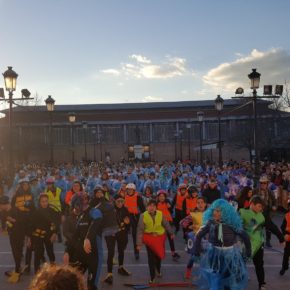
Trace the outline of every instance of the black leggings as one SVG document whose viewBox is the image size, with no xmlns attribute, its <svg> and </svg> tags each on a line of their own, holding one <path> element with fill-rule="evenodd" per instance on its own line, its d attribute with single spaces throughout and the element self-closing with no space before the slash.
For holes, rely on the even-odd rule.
<svg viewBox="0 0 290 290">
<path fill-rule="evenodd" d="M 265 280 L 264 263 L 264 259 L 263 261 L 264 255 L 264 249 L 262 245 L 253 257 L 253 261 L 255 268 L 256 274 L 258 281 L 260 287 L 263 284 L 265 284 Z"/>
<path fill-rule="evenodd" d="M 13 228 L 9 235 L 10 243 L 14 260 L 15 264 L 15 272 L 20 273 L 21 267 L 21 261 L 23 253 L 23 249 L 25 237 L 25 231 L 19 227 L 16 229 L 17 228 Z"/>
<path fill-rule="evenodd" d="M 179 230 L 180 226 L 180 224 L 179 224 L 183 217 L 183 211 L 181 210 L 175 209 L 175 213 L 174 224 L 176 230 L 176 234 Z"/>
<path fill-rule="evenodd" d="M 111 236 L 106 236 L 105 238 L 107 246 L 108 251 L 107 264 L 107 269 L 108 273 L 112 273 L 113 267 L 113 261 L 115 250 L 115 245 L 117 241 L 118 253 L 118 260 L 119 266 L 122 266 L 124 261 L 124 252 L 126 248 L 128 241 L 128 236 L 126 231 L 121 231 L 116 234 L 117 235 Z"/>
<path fill-rule="evenodd" d="M 134 251 L 135 254 L 139 252 L 138 251 L 136 248 L 137 240 L 137 228 L 139 220 L 139 215 L 130 214 L 130 224 L 132 236 L 133 239 Z"/>
<path fill-rule="evenodd" d="M 146 246 L 148 258 L 148 262 L 150 274 L 151 280 L 155 279 L 155 268 L 159 274 L 161 271 L 161 259 L 147 246 Z"/>
<path fill-rule="evenodd" d="M 290 249 L 290 242 L 286 242 L 286 247 L 285 245 L 284 252 L 282 265 L 282 269 L 287 270 L 288 270 L 289 266 Z"/>
</svg>

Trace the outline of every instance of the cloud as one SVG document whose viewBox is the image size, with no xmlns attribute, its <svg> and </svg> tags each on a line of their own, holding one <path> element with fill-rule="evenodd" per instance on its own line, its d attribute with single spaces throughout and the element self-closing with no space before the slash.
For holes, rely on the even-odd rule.
<svg viewBox="0 0 290 290">
<path fill-rule="evenodd" d="M 129 78 L 146 79 L 166 79 L 185 75 L 188 71 L 186 67 L 186 59 L 178 57 L 174 57 L 166 56 L 165 61 L 160 64 L 154 64 L 151 60 L 144 56 L 135 54 L 131 54 L 130 59 L 134 62 L 125 63 L 121 63 L 121 69 L 106 69 L 101 71 L 104 73 L 109 74 L 117 76 L 119 75 L 123 75 Z"/>
<path fill-rule="evenodd" d="M 150 64 L 151 62 L 152 61 L 147 58 L 141 55 L 138 55 L 134 54 L 130 56 L 131 58 L 136 60 L 137 62 L 141 63 Z"/>
<path fill-rule="evenodd" d="M 239 56 L 235 61 L 223 63 L 207 72 L 207 74 L 203 76 L 204 83 L 212 87 L 219 87 L 226 91 L 230 91 L 233 92 L 237 87 L 241 86 L 248 89 L 250 85 L 248 75 L 252 70 L 252 68 L 257 68 L 257 70 L 261 75 L 261 85 L 266 84 L 283 84 L 285 80 L 290 80 L 290 55 L 288 51 L 277 48 L 272 49 L 264 52 L 253 49 L 249 55 L 245 56 Z"/>
<path fill-rule="evenodd" d="M 101 71 L 105 74 L 116 76 L 120 75 L 120 72 L 118 70 L 114 69 L 106 69 Z"/>
<path fill-rule="evenodd" d="M 147 97 L 143 98 L 142 102 L 156 102 L 163 101 L 164 99 L 160 97 L 146 96 Z"/>
</svg>

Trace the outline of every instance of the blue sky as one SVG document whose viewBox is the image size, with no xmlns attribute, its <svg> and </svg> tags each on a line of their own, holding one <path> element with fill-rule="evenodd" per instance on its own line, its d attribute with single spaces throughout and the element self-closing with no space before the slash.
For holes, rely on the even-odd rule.
<svg viewBox="0 0 290 290">
<path fill-rule="evenodd" d="M 17 94 L 24 88 L 28 88 L 33 96 L 37 95 L 42 105 L 47 95 L 52 95 L 57 104 L 98 103 L 112 103 L 214 99 L 218 93 L 227 98 L 234 95 L 235 88 L 239 86 L 249 87 L 247 75 L 255 66 L 261 74 L 261 84 L 282 84 L 290 79 L 290 1 L 284 0 L 269 1 L 265 0 L 210 0 L 197 1 L 175 0 L 114 0 L 0 0 L 0 67 L 3 73 L 10 65 L 19 74 Z M 0 87 L 5 86 L 2 78 Z M 0 108 L 5 106 L 0 101 Z"/>
</svg>

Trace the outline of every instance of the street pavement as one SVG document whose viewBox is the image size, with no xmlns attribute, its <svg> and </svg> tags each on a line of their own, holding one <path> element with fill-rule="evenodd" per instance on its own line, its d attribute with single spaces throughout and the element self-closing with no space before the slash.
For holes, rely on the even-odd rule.
<svg viewBox="0 0 290 290">
<path fill-rule="evenodd" d="M 114 269 L 114 281 L 113 285 L 107 285 L 101 281 L 98 289 L 119 290 L 131 289 L 122 285 L 125 283 L 148 283 L 149 279 L 149 271 L 147 263 L 147 257 L 145 248 L 142 248 L 139 262 L 135 260 L 132 246 L 131 235 L 130 241 L 125 254 L 125 266 L 133 275 L 129 277 L 120 276 L 117 272 L 117 265 Z M 265 256 L 264 260 L 267 286 L 267 290 L 290 290 L 290 270 L 283 276 L 279 275 L 282 259 L 282 252 L 283 250 L 275 236 L 272 236 L 272 240 L 273 250 L 265 248 Z M 166 243 L 167 253 L 166 257 L 162 262 L 162 278 L 159 278 L 158 282 L 178 282 L 185 281 L 184 276 L 188 255 L 184 250 L 184 245 L 180 231 L 175 240 L 177 250 L 181 257 L 178 262 L 172 260 L 169 249 L 168 243 Z M 0 236 L 0 290 L 23 290 L 28 289 L 28 286 L 34 274 L 22 275 L 20 282 L 16 284 L 9 284 L 6 280 L 4 272 L 13 269 L 14 265 L 7 234 L 6 236 L 1 233 Z M 247 289 L 252 290 L 257 290 L 258 286 L 253 265 L 249 262 L 248 266 L 250 278 Z M 55 247 L 57 262 L 62 262 L 63 245 L 56 242 Z M 106 274 L 106 253 L 105 251 L 104 258 L 103 268 L 101 276 L 103 278 Z M 282 219 L 281 215 L 275 215 L 275 223 L 280 226 Z M 170 289 L 195 289 L 195 286 L 185 288 L 167 288 Z"/>
</svg>

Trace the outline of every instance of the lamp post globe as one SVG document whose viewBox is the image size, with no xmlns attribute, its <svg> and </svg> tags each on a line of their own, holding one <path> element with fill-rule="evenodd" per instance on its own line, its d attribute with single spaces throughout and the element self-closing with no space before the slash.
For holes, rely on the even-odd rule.
<svg viewBox="0 0 290 290">
<path fill-rule="evenodd" d="M 221 112 L 223 109 L 224 102 L 223 98 L 219 95 L 217 95 L 217 97 L 215 100 L 215 107 L 218 113 L 218 159 L 219 167 L 221 168 L 223 163 L 222 158 L 221 133 Z"/>
<path fill-rule="evenodd" d="M 18 75 L 12 68 L 10 65 L 8 68 L 3 74 L 5 85 L 6 91 L 11 92 L 15 91 L 16 89 L 16 83 Z"/>
<path fill-rule="evenodd" d="M 50 112 L 54 111 L 55 100 L 49 95 L 47 99 L 45 101 L 47 108 L 48 111 Z"/>
</svg>

